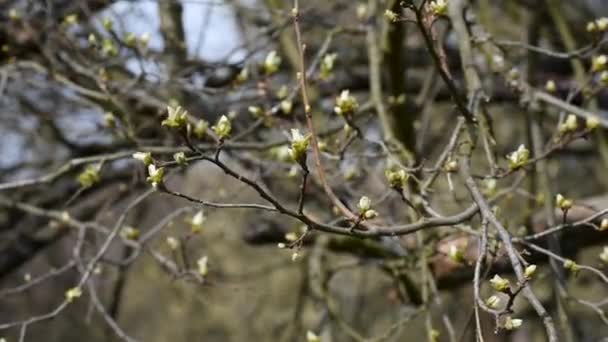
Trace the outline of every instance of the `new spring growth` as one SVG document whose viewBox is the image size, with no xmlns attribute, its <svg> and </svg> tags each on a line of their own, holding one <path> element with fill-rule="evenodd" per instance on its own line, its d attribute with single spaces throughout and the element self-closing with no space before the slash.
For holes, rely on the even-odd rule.
<svg viewBox="0 0 608 342">
<path fill-rule="evenodd" d="M 500 302 L 501 301 L 499 297 L 495 295 L 493 295 L 488 298 L 485 301 L 486 306 L 487 306 L 491 309 L 495 309 L 499 306 Z"/>
<path fill-rule="evenodd" d="M 281 101 L 280 104 L 281 111 L 285 114 L 291 114 L 291 113 L 293 109 L 293 102 L 289 100 L 286 99 L 286 100 Z"/>
<path fill-rule="evenodd" d="M 139 38 L 139 42 L 144 49 L 148 47 L 151 37 L 150 33 L 148 32 L 144 32 L 146 33 L 141 34 Z"/>
<path fill-rule="evenodd" d="M 430 3 L 429 6 L 432 13 L 437 16 L 446 15 L 447 13 L 448 7 L 447 0 L 435 0 Z"/>
<path fill-rule="evenodd" d="M 221 141 L 222 140 L 226 138 L 230 135 L 232 128 L 231 123 L 227 116 L 226 115 L 222 115 L 222 116 L 218 121 L 215 126 L 212 127 L 215 133 Z"/>
<path fill-rule="evenodd" d="M 21 15 L 17 9 L 15 8 L 11 8 L 8 13 L 9 17 L 9 19 L 13 21 L 17 21 L 21 19 Z"/>
<path fill-rule="evenodd" d="M 565 197 L 561 194 L 558 194 L 557 193 L 555 202 L 557 207 L 561 209 L 562 211 L 566 211 L 568 210 L 572 207 L 573 203 L 573 201 L 572 200 Z"/>
<path fill-rule="evenodd" d="M 259 106 L 249 106 L 248 108 L 248 112 L 255 118 L 260 118 L 262 115 L 263 117 L 264 111 Z"/>
<path fill-rule="evenodd" d="M 464 256 L 463 251 L 455 244 L 451 244 L 448 253 L 448 258 L 449 256 L 450 260 L 456 263 L 462 263 L 464 260 Z"/>
<path fill-rule="evenodd" d="M 289 154 L 292 159 L 297 162 L 301 164 L 305 162 L 306 156 L 306 151 L 309 145 L 310 135 L 303 136 L 298 129 L 291 129 L 291 147 L 289 150 Z"/>
<path fill-rule="evenodd" d="M 203 228 L 203 226 L 205 219 L 206 219 L 202 210 L 199 210 L 192 218 L 190 222 L 191 226 L 191 231 L 193 234 L 197 234 L 201 232 Z"/>
<path fill-rule="evenodd" d="M 153 159 L 150 152 L 136 152 L 131 156 L 135 159 L 141 162 L 146 166 L 148 166 L 152 164 L 153 163 Z"/>
<path fill-rule="evenodd" d="M 179 240 L 176 238 L 172 236 L 170 236 L 166 238 L 166 242 L 168 246 L 171 250 L 176 250 L 179 248 L 180 244 Z"/>
<path fill-rule="evenodd" d="M 510 317 L 512 316 L 507 316 L 504 323 L 504 328 L 507 330 L 514 330 L 518 328 L 522 325 L 523 321 L 522 319 L 517 319 Z"/>
<path fill-rule="evenodd" d="M 602 33 L 607 30 L 608 30 L 608 18 L 604 17 L 603 17 L 593 21 L 587 23 L 586 30 L 591 33 Z"/>
<path fill-rule="evenodd" d="M 196 138 L 201 139 L 205 137 L 207 130 L 209 127 L 209 123 L 206 121 L 201 119 L 196 123 L 194 127 L 193 132 Z"/>
<path fill-rule="evenodd" d="M 136 46 L 137 42 L 137 38 L 135 34 L 131 32 L 130 32 L 126 34 L 124 39 L 125 43 L 127 46 L 132 48 Z"/>
<path fill-rule="evenodd" d="M 451 159 L 447 161 L 444 166 L 444 170 L 449 173 L 453 173 L 458 171 L 458 164 L 456 160 L 451 160 Z"/>
<path fill-rule="evenodd" d="M 439 342 L 440 340 L 441 333 L 436 329 L 431 329 L 430 332 L 429 337 L 429 341 L 432 342 Z"/>
<path fill-rule="evenodd" d="M 517 150 L 507 155 L 510 170 L 516 170 L 523 166 L 527 163 L 529 158 L 530 152 L 525 146 L 526 145 L 521 144 Z"/>
<path fill-rule="evenodd" d="M 360 217 L 363 219 L 371 219 L 377 216 L 378 214 L 375 210 L 371 209 L 371 200 L 366 196 L 362 196 L 359 201 L 358 204 L 358 208 L 360 213 Z"/>
<path fill-rule="evenodd" d="M 592 60 L 592 63 L 591 70 L 595 72 L 601 71 L 605 70 L 608 62 L 608 57 L 605 55 L 597 55 L 599 56 L 595 56 Z"/>
<path fill-rule="evenodd" d="M 384 171 L 389 184 L 392 188 L 398 189 L 402 189 L 406 184 L 409 178 L 409 176 L 404 169 L 395 170 L 388 169 Z"/>
<path fill-rule="evenodd" d="M 321 342 L 321 341 L 320 337 L 310 330 L 306 332 L 306 341 L 309 342 Z"/>
<path fill-rule="evenodd" d="M 575 132 L 578 128 L 578 122 L 577 117 L 573 114 L 569 114 L 559 128 L 559 132 L 562 134 L 570 133 Z"/>
<path fill-rule="evenodd" d="M 536 272 L 537 267 L 535 264 L 531 264 L 527 266 L 524 271 L 524 275 L 527 279 L 531 279 L 535 272 Z"/>
<path fill-rule="evenodd" d="M 89 45 L 93 47 L 97 46 L 98 43 L 96 35 L 94 33 L 90 33 L 88 37 L 88 41 Z"/>
<path fill-rule="evenodd" d="M 608 264 L 608 246 L 604 246 L 602 251 L 599 255 L 599 257 L 601 261 Z"/>
<path fill-rule="evenodd" d="M 391 10 L 387 9 L 386 11 L 385 9 L 384 15 L 389 21 L 393 22 L 397 22 L 399 18 L 398 14 Z"/>
<path fill-rule="evenodd" d="M 358 20 L 364 20 L 367 16 L 368 12 L 368 8 L 367 4 L 363 3 L 359 3 L 356 8 L 356 16 Z"/>
<path fill-rule="evenodd" d="M 266 74 L 267 75 L 271 75 L 277 72 L 278 71 L 281 64 L 282 60 L 280 56 L 278 56 L 277 52 L 273 50 L 273 51 L 269 52 L 264 61 L 263 65 L 263 69 Z"/>
<path fill-rule="evenodd" d="M 197 260 L 197 270 L 199 275 L 203 277 L 205 277 L 208 273 L 208 257 L 206 256 L 204 256 Z"/>
<path fill-rule="evenodd" d="M 608 86 L 608 71 L 603 71 L 600 73 L 599 80 L 602 86 Z"/>
<path fill-rule="evenodd" d="M 103 117 L 104 125 L 109 128 L 115 128 L 116 126 L 116 118 L 112 112 L 106 112 Z"/>
<path fill-rule="evenodd" d="M 70 303 L 74 301 L 76 299 L 82 296 L 82 291 L 80 287 L 74 287 L 69 289 L 65 292 L 65 297 L 67 302 Z"/>
<path fill-rule="evenodd" d="M 337 61 L 338 54 L 336 53 L 328 53 L 330 54 L 325 54 L 322 59 L 320 69 L 320 79 L 325 80 L 332 76 L 335 64 L 336 59 Z"/>
<path fill-rule="evenodd" d="M 553 80 L 549 80 L 546 82 L 545 89 L 546 91 L 550 93 L 553 93 L 557 91 L 557 87 L 555 82 Z"/>
<path fill-rule="evenodd" d="M 158 185 L 163 183 L 164 175 L 164 168 L 160 167 L 161 168 L 157 168 L 154 164 L 150 164 L 149 166 L 148 164 L 148 176 L 146 180 L 148 182 L 155 188 L 159 186 Z"/>
<path fill-rule="evenodd" d="M 353 114 L 357 109 L 359 105 L 355 97 L 350 95 L 349 90 L 343 90 L 340 95 L 336 99 L 336 105 L 334 108 L 334 112 L 339 115 L 343 116 L 347 116 Z"/>
<path fill-rule="evenodd" d="M 603 218 L 600 223 L 599 228 L 600 231 L 604 231 L 608 229 L 608 218 Z"/>
<path fill-rule="evenodd" d="M 125 227 L 121 230 L 121 235 L 124 239 L 134 241 L 138 240 L 140 236 L 140 230 L 136 228 L 129 226 Z"/>
<path fill-rule="evenodd" d="M 285 145 L 281 145 L 283 146 L 278 146 L 270 149 L 270 156 L 274 159 L 281 161 L 286 162 L 290 161 L 290 148 Z"/>
<path fill-rule="evenodd" d="M 591 116 L 586 119 L 586 128 L 590 130 L 593 130 L 597 128 L 600 124 L 599 118 L 596 116 Z"/>
<path fill-rule="evenodd" d="M 102 25 L 106 30 L 110 31 L 112 29 L 113 25 L 113 24 L 112 20 L 108 18 L 104 18 L 102 21 Z"/>
<path fill-rule="evenodd" d="M 102 53 L 106 55 L 107 56 L 114 57 L 118 55 L 118 48 L 111 39 L 105 39 L 103 40 L 102 45 L 102 50 L 101 48 Z"/>
<path fill-rule="evenodd" d="M 178 152 L 173 155 L 174 160 L 177 164 L 181 166 L 185 166 L 188 164 L 187 159 L 187 158 L 184 152 Z"/>
<path fill-rule="evenodd" d="M 292 262 L 296 262 L 300 257 L 301 256 L 299 252 L 297 251 L 293 253 L 291 258 Z"/>
<path fill-rule="evenodd" d="M 80 173 L 77 178 L 78 182 L 81 186 L 83 188 L 89 188 L 100 181 L 100 177 L 98 167 L 96 166 L 90 165 L 85 168 L 85 170 Z"/>
<path fill-rule="evenodd" d="M 65 24 L 70 26 L 74 25 L 78 23 L 78 15 L 76 14 L 70 14 L 64 18 L 64 22 Z"/>
<path fill-rule="evenodd" d="M 236 77 L 235 82 L 238 85 L 245 83 L 249 78 L 249 70 L 247 66 L 244 66 L 240 71 Z"/>
<path fill-rule="evenodd" d="M 568 270 L 574 273 L 576 273 L 580 270 L 580 266 L 577 263 L 570 259 L 566 259 L 563 264 L 563 267 Z"/>
<path fill-rule="evenodd" d="M 161 122 L 161 125 L 167 127 L 177 129 L 183 128 L 187 125 L 188 121 L 187 116 L 188 118 L 188 112 L 180 106 L 176 105 L 177 106 L 167 106 L 167 118 Z"/>
<path fill-rule="evenodd" d="M 497 186 L 497 180 L 494 178 L 484 179 L 484 186 L 485 184 L 484 190 L 483 188 L 485 194 L 490 196 L 494 194 L 495 194 Z"/>
<path fill-rule="evenodd" d="M 495 274 L 493 278 L 489 280 L 491 285 L 496 291 L 507 293 L 510 291 L 510 285 L 509 280 L 506 279 L 501 277 L 497 274 Z"/>
</svg>

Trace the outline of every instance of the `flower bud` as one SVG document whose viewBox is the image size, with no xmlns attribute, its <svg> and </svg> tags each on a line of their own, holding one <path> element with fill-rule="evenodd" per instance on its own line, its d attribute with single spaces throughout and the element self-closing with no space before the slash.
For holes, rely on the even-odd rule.
<svg viewBox="0 0 608 342">
<path fill-rule="evenodd" d="M 278 71 L 282 61 L 281 57 L 279 57 L 276 51 L 271 51 L 267 55 L 263 64 L 263 68 L 264 72 L 268 75 L 272 75 Z"/>
<path fill-rule="evenodd" d="M 608 246 L 604 246 L 602 251 L 599 255 L 599 257 L 604 263 L 608 264 Z"/>
<path fill-rule="evenodd" d="M 180 244 L 179 240 L 176 238 L 172 236 L 170 236 L 166 238 L 166 242 L 170 249 L 172 250 L 176 250 L 179 248 Z"/>
<path fill-rule="evenodd" d="M 570 259 L 566 259 L 563 264 L 563 267 L 568 270 L 574 273 L 576 273 L 580 270 L 580 266 L 577 263 Z"/>
<path fill-rule="evenodd" d="M 146 166 L 148 166 L 152 164 L 153 163 L 153 159 L 150 152 L 137 152 L 132 155 L 133 158 L 142 162 Z"/>
<path fill-rule="evenodd" d="M 501 301 L 499 297 L 495 295 L 493 295 L 491 296 L 485 300 L 485 303 L 488 307 L 492 309 L 496 309 L 500 303 L 500 301 Z"/>
<path fill-rule="evenodd" d="M 205 137 L 208 127 L 209 129 L 209 124 L 207 121 L 203 120 L 199 120 L 194 127 L 194 128 L 193 132 L 196 137 L 196 138 L 201 139 Z"/>
<path fill-rule="evenodd" d="M 358 207 L 361 213 L 363 213 L 371 209 L 371 200 L 366 196 L 362 196 L 359 201 L 358 203 Z"/>
<path fill-rule="evenodd" d="M 300 257 L 301 256 L 299 252 L 297 252 L 297 251 L 293 253 L 291 258 L 292 262 L 296 262 Z"/>
<path fill-rule="evenodd" d="M 510 316 L 507 316 L 504 323 L 504 328 L 507 330 L 514 330 L 518 328 L 522 325 L 523 321 L 522 319 L 515 319 Z"/>
<path fill-rule="evenodd" d="M 390 186 L 393 188 L 403 188 L 406 184 L 409 178 L 409 176 L 404 169 L 400 169 L 396 171 L 395 171 L 388 169 L 385 172 L 385 174 Z"/>
<path fill-rule="evenodd" d="M 459 247 L 454 244 L 452 244 L 449 249 L 448 256 L 453 262 L 458 263 L 462 263 L 464 260 L 464 256 L 463 252 Z"/>
<path fill-rule="evenodd" d="M 158 185 L 163 183 L 164 173 L 164 168 L 156 168 L 155 164 L 151 164 L 149 165 L 148 166 L 148 173 L 147 182 L 151 183 L 152 186 L 156 188 Z"/>
<path fill-rule="evenodd" d="M 586 128 L 590 130 L 593 130 L 597 128 L 600 124 L 599 118 L 596 116 L 592 116 L 586 119 Z"/>
<path fill-rule="evenodd" d="M 65 294 L 66 301 L 69 303 L 73 302 L 76 299 L 82 296 L 82 291 L 80 287 L 74 287 L 69 289 L 68 289 Z"/>
<path fill-rule="evenodd" d="M 98 43 L 96 35 L 92 33 L 90 33 L 88 37 L 88 42 L 90 46 L 97 46 Z"/>
<path fill-rule="evenodd" d="M 351 96 L 348 90 L 343 90 L 340 95 L 336 99 L 336 105 L 334 108 L 334 112 L 339 115 L 350 115 L 354 113 L 358 107 L 358 103 L 355 97 Z"/>
<path fill-rule="evenodd" d="M 363 217 L 366 219 L 372 219 L 378 216 L 378 212 L 372 209 L 371 209 L 364 211 Z"/>
<path fill-rule="evenodd" d="M 298 129 L 291 129 L 291 147 L 289 151 L 291 158 L 295 161 L 299 163 L 304 162 L 306 154 L 306 150 L 308 149 L 310 137 L 309 135 L 303 136 Z"/>
<path fill-rule="evenodd" d="M 284 114 L 291 114 L 293 107 L 293 102 L 289 100 L 284 100 L 280 102 L 280 106 L 281 110 Z"/>
<path fill-rule="evenodd" d="M 495 274 L 493 278 L 490 281 L 491 286 L 497 291 L 506 293 L 510 291 L 510 284 L 508 280 L 499 276 L 498 274 Z"/>
<path fill-rule="evenodd" d="M 99 171 L 97 167 L 92 165 L 88 165 L 85 170 L 78 175 L 77 179 L 82 188 L 89 188 L 100 181 Z"/>
<path fill-rule="evenodd" d="M 204 256 L 197 260 L 197 268 L 198 274 L 204 277 L 208 274 L 208 257 L 206 256 Z"/>
<path fill-rule="evenodd" d="M 138 240 L 140 236 L 140 230 L 134 227 L 128 226 L 124 227 L 121 231 L 121 235 L 124 239 L 134 241 Z"/>
<path fill-rule="evenodd" d="M 67 25 L 74 25 L 78 23 L 78 15 L 76 14 L 69 14 L 71 15 L 67 15 L 64 19 L 64 23 Z"/>
<path fill-rule="evenodd" d="M 566 198 L 561 194 L 557 194 L 556 196 L 556 200 L 555 202 L 557 207 L 561 209 L 562 211 L 566 211 L 570 209 L 572 207 L 573 203 L 574 202 L 570 199 Z"/>
<path fill-rule="evenodd" d="M 321 63 L 320 70 L 320 78 L 324 80 L 332 76 L 335 64 L 335 62 L 338 56 L 337 53 L 331 53 L 323 56 Z"/>
<path fill-rule="evenodd" d="M 202 231 L 205 218 L 204 214 L 202 210 L 199 210 L 192 218 L 190 222 L 191 226 L 191 231 L 193 234 L 197 234 L 201 232 Z"/>
<path fill-rule="evenodd" d="M 108 18 L 104 18 L 102 21 L 102 24 L 105 29 L 109 31 L 111 30 L 113 26 L 113 22 L 112 20 Z"/>
<path fill-rule="evenodd" d="M 433 14 L 437 16 L 446 15 L 448 9 L 448 5 L 446 0 L 435 0 L 430 3 L 430 9 Z"/>
<path fill-rule="evenodd" d="M 399 15 L 393 11 L 388 9 L 386 11 L 385 9 L 384 15 L 389 21 L 393 22 L 397 22 L 399 18 Z"/>
<path fill-rule="evenodd" d="M 104 115 L 103 119 L 104 121 L 104 125 L 109 128 L 115 128 L 116 126 L 116 118 L 112 112 L 106 112 Z"/>
<path fill-rule="evenodd" d="M 224 139 L 228 137 L 230 135 L 232 128 L 230 120 L 224 114 L 218 121 L 216 125 L 212 127 L 215 133 L 220 139 Z"/>
<path fill-rule="evenodd" d="M 141 34 L 139 38 L 139 42 L 144 49 L 148 47 L 151 37 L 150 33 L 146 32 L 142 34 Z"/>
<path fill-rule="evenodd" d="M 514 170 L 518 169 L 523 166 L 528 162 L 530 152 L 529 151 L 525 146 L 526 145 L 521 144 L 516 151 L 510 153 L 507 157 L 509 164 L 510 169 Z"/>
<path fill-rule="evenodd" d="M 177 129 L 185 127 L 188 121 L 187 118 L 188 112 L 180 106 L 176 105 L 177 106 L 167 106 L 167 118 L 161 122 L 161 125 L 171 128 Z"/>
<path fill-rule="evenodd" d="M 306 334 L 306 342 L 321 342 L 321 341 L 320 337 L 311 331 L 309 329 Z"/>
<path fill-rule="evenodd" d="M 524 271 L 524 276 L 529 279 L 531 278 L 536 271 L 537 267 L 536 265 L 532 264 L 526 267 Z"/>
<path fill-rule="evenodd" d="M 453 160 L 449 160 L 445 163 L 444 168 L 444 170 L 449 173 L 457 172 L 458 170 L 458 165 L 457 161 Z"/>
<path fill-rule="evenodd" d="M 136 46 L 137 40 L 137 38 L 134 33 L 130 32 L 126 34 L 124 39 L 125 43 L 127 46 L 132 48 Z"/>
<path fill-rule="evenodd" d="M 237 85 L 245 83 L 249 78 L 249 70 L 247 66 L 246 66 L 242 68 L 236 77 L 235 82 Z"/>
<path fill-rule="evenodd" d="M 546 82 L 545 89 L 546 91 L 550 93 L 553 93 L 557 91 L 557 87 L 555 82 L 553 80 L 549 80 Z"/>
<path fill-rule="evenodd" d="M 187 165 L 187 158 L 184 152 L 178 152 L 173 155 L 174 160 L 178 165 L 183 166 Z"/>
<path fill-rule="evenodd" d="M 608 62 L 608 57 L 605 55 L 598 55 L 600 56 L 596 56 L 592 59 L 592 63 L 591 70 L 595 72 L 605 70 Z"/>
<path fill-rule="evenodd" d="M 608 228 L 608 218 L 603 218 L 600 223 L 599 230 L 602 231 L 607 230 Z"/>
<path fill-rule="evenodd" d="M 578 121 L 576 116 L 572 114 L 569 114 L 566 118 L 566 120 L 561 124 L 559 129 L 560 133 L 564 134 L 565 133 L 570 133 L 576 131 L 578 128 Z"/>
</svg>

